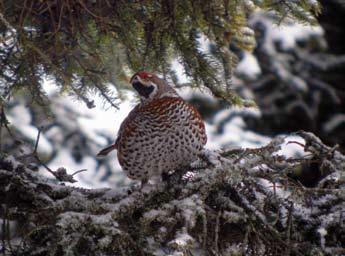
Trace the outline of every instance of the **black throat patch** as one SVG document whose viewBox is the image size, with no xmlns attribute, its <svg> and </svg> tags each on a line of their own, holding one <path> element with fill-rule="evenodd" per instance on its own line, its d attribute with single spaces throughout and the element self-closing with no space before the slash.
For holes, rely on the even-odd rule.
<svg viewBox="0 0 345 256">
<path fill-rule="evenodd" d="M 146 86 L 142 84 L 138 81 L 136 81 L 132 83 L 132 85 L 137 92 L 138 92 L 140 96 L 142 96 L 146 98 L 148 98 L 150 94 L 154 91 L 154 86 Z"/>
</svg>

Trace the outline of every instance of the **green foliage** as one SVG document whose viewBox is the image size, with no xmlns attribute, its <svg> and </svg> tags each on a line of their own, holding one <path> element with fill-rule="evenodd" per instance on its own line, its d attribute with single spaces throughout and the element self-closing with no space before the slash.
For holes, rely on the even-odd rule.
<svg viewBox="0 0 345 256">
<path fill-rule="evenodd" d="M 1 0 L 0 5 L 0 83 L 4 89 L 0 92 L 5 99 L 19 89 L 28 89 L 35 101 L 42 103 L 44 96 L 40 87 L 43 77 L 53 78 L 63 91 L 72 92 L 92 107 L 93 103 L 87 96 L 89 92 L 100 92 L 110 104 L 116 107 L 116 98 L 109 94 L 109 86 L 113 85 L 117 88 L 124 86 L 131 72 L 145 69 L 155 71 L 176 81 L 170 65 L 172 58 L 178 58 L 192 82 L 190 86 L 207 86 L 215 95 L 235 104 L 248 104 L 231 91 L 231 71 L 236 62 L 228 47 L 230 42 L 236 43 L 239 47 L 250 50 L 255 46 L 254 33 L 247 25 L 247 18 L 254 9 L 259 8 L 273 10 L 283 17 L 290 16 L 304 22 L 315 23 L 313 16 L 321 10 L 316 1 L 237 0 L 189 1 L 185 0 L 155 1 L 81 0 L 77 1 L 59 0 L 36 1 L 32 0 Z M 214 44 L 215 54 L 207 54 L 200 49 L 199 38 L 203 34 Z"/>
</svg>

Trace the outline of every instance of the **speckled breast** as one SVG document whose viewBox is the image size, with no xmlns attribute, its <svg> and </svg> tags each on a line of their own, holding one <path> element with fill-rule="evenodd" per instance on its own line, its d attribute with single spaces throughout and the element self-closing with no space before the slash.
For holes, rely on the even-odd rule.
<svg viewBox="0 0 345 256">
<path fill-rule="evenodd" d="M 125 120 L 121 127 L 117 142 L 118 158 L 121 166 L 129 178 L 143 180 L 152 176 L 180 168 L 189 164 L 196 159 L 206 142 L 205 127 L 200 115 L 195 108 L 187 103 L 183 99 L 176 97 L 165 97 L 137 106 L 129 115 Z"/>
</svg>

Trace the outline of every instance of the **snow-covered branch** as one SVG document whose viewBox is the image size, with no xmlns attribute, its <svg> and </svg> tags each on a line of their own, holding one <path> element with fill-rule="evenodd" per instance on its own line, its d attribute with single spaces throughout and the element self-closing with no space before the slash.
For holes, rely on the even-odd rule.
<svg viewBox="0 0 345 256">
<path fill-rule="evenodd" d="M 225 150 L 219 153 L 208 152 L 202 157 L 210 160 L 209 167 L 188 172 L 179 180 L 172 177 L 167 182 L 146 186 L 142 190 L 125 187 L 120 189 L 86 189 L 74 187 L 41 176 L 11 156 L 2 158 L 0 164 L 0 197 L 2 225 L 2 249 L 6 254 L 55 255 L 95 255 L 292 255 L 344 255 L 345 218 L 345 157 L 334 148 L 327 147 L 313 134 L 300 131 L 299 135 L 305 140 L 303 146 L 306 154 L 299 158 L 290 158 L 278 153 L 284 142 L 279 136 L 266 146 L 258 149 L 239 149 Z M 300 184 L 293 174 L 302 168 L 314 169 L 316 165 L 321 174 L 313 188 L 306 188 Z"/>
</svg>

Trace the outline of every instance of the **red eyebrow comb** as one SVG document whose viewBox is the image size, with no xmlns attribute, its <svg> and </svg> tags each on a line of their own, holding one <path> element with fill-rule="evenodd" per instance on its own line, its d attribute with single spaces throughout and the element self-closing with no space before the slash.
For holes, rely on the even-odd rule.
<svg viewBox="0 0 345 256">
<path fill-rule="evenodd" d="M 134 77 L 138 76 L 143 79 L 146 79 L 152 77 L 153 75 L 152 73 L 144 71 L 140 71 L 136 73 L 131 77 L 130 82 L 133 82 L 131 81 L 135 78 Z"/>
</svg>

